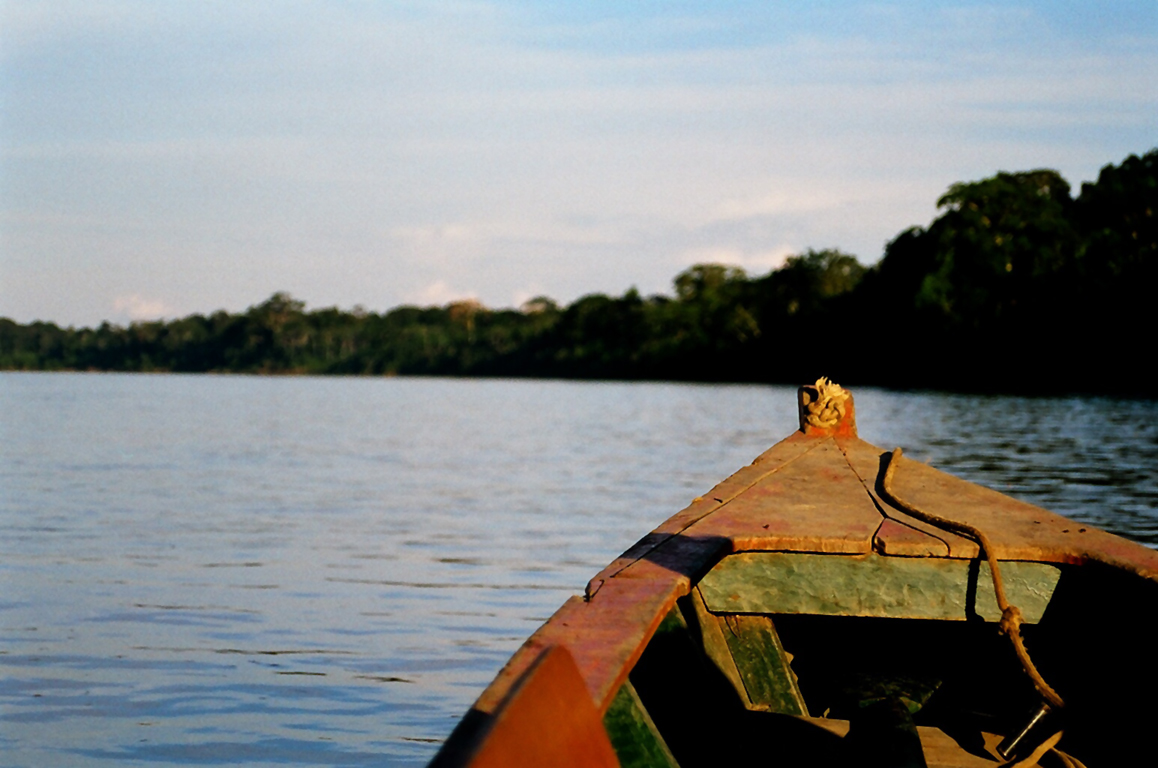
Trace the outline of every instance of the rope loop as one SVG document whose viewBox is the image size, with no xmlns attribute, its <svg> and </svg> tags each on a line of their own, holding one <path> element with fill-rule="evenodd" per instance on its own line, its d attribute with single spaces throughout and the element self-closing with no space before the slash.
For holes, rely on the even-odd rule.
<svg viewBox="0 0 1158 768">
<path fill-rule="evenodd" d="M 963 535 L 977 542 L 981 554 L 986 560 L 990 568 L 996 601 L 1002 613 L 998 630 L 1009 638 L 1025 672 L 1050 706 L 1059 710 L 1064 707 L 1064 702 L 1060 696 L 1043 678 L 1032 661 L 1021 637 L 1020 629 L 1023 619 L 1020 610 L 1008 601 L 998 562 L 990 541 L 982 530 L 968 523 L 947 519 L 921 509 L 899 497 L 892 488 L 892 480 L 903 451 L 897 447 L 890 456 L 880 484 L 885 498 L 909 515 L 946 531 Z"/>
</svg>

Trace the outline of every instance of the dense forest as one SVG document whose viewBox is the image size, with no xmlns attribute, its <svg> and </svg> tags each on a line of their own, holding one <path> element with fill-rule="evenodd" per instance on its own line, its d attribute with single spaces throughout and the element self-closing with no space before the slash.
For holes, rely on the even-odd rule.
<svg viewBox="0 0 1158 768">
<path fill-rule="evenodd" d="M 4 369 L 555 377 L 800 383 L 823 374 L 848 384 L 1026 393 L 1085 392 L 1155 397 L 1158 387 L 1145 376 L 1141 362 L 1154 351 L 1153 293 L 1158 275 L 1158 148 L 1107 167 L 1074 198 L 1069 184 L 1054 170 L 1003 173 L 980 181 L 953 184 L 938 202 L 939 216 L 926 227 L 913 227 L 894 237 L 878 264 L 868 267 L 838 250 L 806 251 L 768 274 L 751 277 L 738 268 L 714 264 L 695 265 L 674 278 L 674 295 L 641 296 L 634 288 L 617 297 L 594 293 L 561 307 L 547 296 L 531 300 L 518 310 L 492 310 L 470 301 L 435 307 L 402 306 L 381 314 L 332 308 L 306 311 L 304 303 L 281 292 L 239 314 L 193 315 L 182 319 L 76 329 L 40 322 L 23 325 L 0 318 L 0 367 Z"/>
</svg>

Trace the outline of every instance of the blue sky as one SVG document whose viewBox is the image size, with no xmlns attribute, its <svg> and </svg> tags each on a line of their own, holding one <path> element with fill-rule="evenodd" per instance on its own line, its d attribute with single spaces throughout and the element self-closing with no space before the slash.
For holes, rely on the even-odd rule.
<svg viewBox="0 0 1158 768">
<path fill-rule="evenodd" d="M 892 235 L 936 216 L 935 199 L 952 183 L 1009 171 L 1051 166 L 1077 186 L 1104 165 L 1158 145 L 1158 3 L 820 3 L 800 8 L 777 3 L 287 2 L 22 2 L 0 1 L 0 316 L 81 325 L 244 308 L 284 289 L 315 307 L 361 305 L 378 311 L 403 303 L 438 304 L 470 295 L 492 306 L 514 306 L 542 292 L 566 302 L 588 292 L 667 292 L 674 274 L 693 263 L 720 260 L 760 274 L 805 248 L 838 247 L 873 263 Z"/>
</svg>

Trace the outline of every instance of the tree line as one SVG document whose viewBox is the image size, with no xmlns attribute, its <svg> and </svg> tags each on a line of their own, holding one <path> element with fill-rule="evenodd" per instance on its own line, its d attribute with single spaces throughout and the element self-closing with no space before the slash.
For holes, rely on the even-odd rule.
<svg viewBox="0 0 1158 768">
<path fill-rule="evenodd" d="M 10 370 L 70 370 L 546 377 L 800 383 L 823 374 L 850 384 L 1024 393 L 1087 392 L 1155 397 L 1158 387 L 1144 377 L 1142 363 L 1154 346 L 1151 298 L 1158 266 L 1158 148 L 1107 167 L 1074 198 L 1069 184 L 1053 169 L 1010 173 L 952 185 L 938 201 L 939 214 L 928 226 L 907 228 L 887 244 L 882 260 L 870 268 L 840 250 L 807 250 L 766 275 L 750 276 L 736 266 L 697 264 L 674 277 L 674 295 L 641 296 L 634 288 L 619 297 L 593 293 L 562 307 L 548 297 L 535 298 L 518 309 L 489 309 L 469 300 L 438 307 L 401 306 L 384 313 L 329 308 L 307 311 L 304 303 L 281 292 L 239 314 L 220 312 L 171 320 L 73 329 L 42 321 L 23 325 L 0 317 L 0 368 Z"/>
</svg>

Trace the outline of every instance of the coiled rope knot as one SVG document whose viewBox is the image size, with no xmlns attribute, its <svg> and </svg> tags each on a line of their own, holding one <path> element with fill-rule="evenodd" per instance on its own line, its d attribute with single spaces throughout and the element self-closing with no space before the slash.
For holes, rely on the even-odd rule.
<svg viewBox="0 0 1158 768">
<path fill-rule="evenodd" d="M 804 404 L 807 411 L 806 421 L 813 427 L 826 429 L 835 426 L 846 414 L 845 404 L 849 397 L 849 393 L 837 384 L 828 380 L 827 377 L 821 377 L 815 383 L 814 387 L 817 393 L 816 399 L 812 401 L 808 392 L 804 393 Z"/>
<path fill-rule="evenodd" d="M 999 631 L 1005 635 L 1010 636 L 1019 634 L 1021 625 L 1023 621 L 1022 615 L 1019 608 L 1014 605 L 1008 605 L 1002 612 L 1002 616 L 999 622 Z"/>
</svg>

